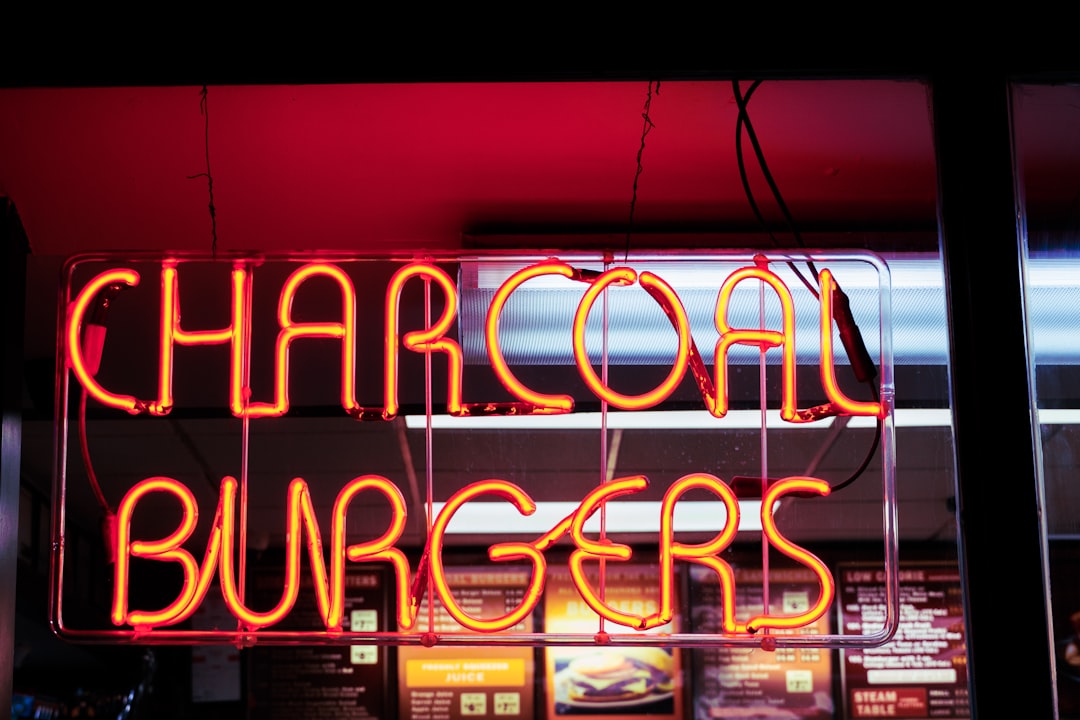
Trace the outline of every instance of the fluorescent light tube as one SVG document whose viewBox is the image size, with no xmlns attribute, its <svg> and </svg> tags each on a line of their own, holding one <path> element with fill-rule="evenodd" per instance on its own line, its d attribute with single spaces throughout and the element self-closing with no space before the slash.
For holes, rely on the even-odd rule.
<svg viewBox="0 0 1080 720">
<path fill-rule="evenodd" d="M 894 411 L 894 427 L 918 428 L 935 427 L 952 427 L 952 410 L 947 408 L 923 408 L 921 409 L 898 409 Z M 875 418 L 864 416 L 850 417 L 847 428 L 873 428 L 877 422 Z"/>
<path fill-rule="evenodd" d="M 607 416 L 608 429 L 758 429 L 761 425 L 761 411 L 730 411 L 722 418 L 716 418 L 706 411 L 609 412 Z M 527 429 L 580 430 L 597 429 L 601 428 L 601 412 L 575 412 L 558 415 L 486 416 L 453 417 L 448 415 L 432 415 L 432 429 Z M 765 417 L 769 428 L 791 427 L 792 425 L 781 420 L 777 412 L 768 412 Z M 426 427 L 424 415 L 410 415 L 405 418 L 409 429 L 422 429 Z M 819 428 L 828 426 L 830 420 L 814 425 Z"/>
<path fill-rule="evenodd" d="M 639 273 L 648 271 L 661 277 L 675 289 L 718 289 L 731 273 L 753 263 L 749 256 L 738 259 L 704 255 L 699 257 L 662 259 L 658 258 L 635 259 L 626 264 Z M 853 256 L 836 259 L 830 269 L 847 285 L 878 289 L 880 281 L 878 269 L 865 260 Z M 530 261 L 476 261 L 476 288 L 492 290 L 499 288 L 516 272 L 531 265 L 540 258 Z M 913 286 L 925 286 L 942 287 L 942 272 L 940 263 L 905 260 L 897 263 L 905 280 Z M 583 284 L 560 275 L 543 275 L 530 279 L 522 288 L 528 291 L 560 289 L 584 289 Z M 595 258 L 581 258 L 570 255 L 558 258 L 576 268 L 601 272 L 605 269 L 603 263 Z M 773 271 L 800 288 L 795 275 L 779 262 L 772 267 Z M 752 292 L 758 292 L 754 285 Z"/>
<path fill-rule="evenodd" d="M 721 419 L 703 411 L 667 411 L 609 412 L 607 418 L 607 428 L 614 429 L 686 430 L 690 429 L 731 430 L 737 429 L 754 430 L 761 428 L 761 412 L 757 410 L 731 410 Z M 500 430 L 599 430 L 601 421 L 601 412 L 576 412 L 559 415 L 483 416 L 454 417 L 447 415 L 432 415 L 432 428 L 438 430 Z M 894 427 L 950 427 L 953 421 L 950 409 L 901 409 L 894 412 Z M 774 408 L 766 413 L 766 428 L 771 429 L 828 429 L 835 419 L 829 418 L 813 423 L 800 424 L 784 422 Z M 847 426 L 851 428 L 872 428 L 877 420 L 870 417 L 852 417 Z M 411 429 L 426 429 L 425 415 L 407 415 L 406 426 Z"/>
<path fill-rule="evenodd" d="M 578 504 L 573 502 L 540 502 L 532 515 L 523 516 L 507 502 L 470 502 L 459 508 L 447 529 L 447 534 L 523 534 L 539 536 L 547 532 L 577 509 Z M 657 533 L 660 526 L 661 503 L 652 501 L 613 501 L 607 503 L 606 532 L 611 533 Z M 677 532 L 704 532 L 719 533 L 726 523 L 726 508 L 720 501 L 685 501 L 675 505 L 674 526 Z M 761 531 L 760 512 L 761 500 L 740 500 L 740 532 Z M 600 528 L 600 510 L 585 523 L 585 530 L 591 534 L 598 533 Z M 432 503 L 436 516 L 441 510 L 445 503 Z M 774 504 L 774 512 L 779 505 L 779 501 Z"/>
<path fill-rule="evenodd" d="M 1053 425 L 1080 424 L 1080 410 L 1076 409 L 1039 409 L 1037 412 L 1040 425 Z"/>
<path fill-rule="evenodd" d="M 715 418 L 706 411 L 668 411 L 612 412 L 608 414 L 608 429 L 651 429 L 655 430 L 704 429 L 724 430 L 737 429 L 760 429 L 761 413 L 757 410 L 734 410 L 727 413 L 724 418 Z M 504 429 L 599 430 L 601 413 L 583 412 L 560 415 L 497 416 L 452 417 L 447 415 L 432 415 L 432 429 Z M 898 409 L 894 411 L 894 428 L 952 427 L 952 410 L 947 408 L 922 408 L 918 409 Z M 1038 420 L 1041 425 L 1080 424 L 1080 409 L 1039 409 Z M 766 417 L 766 428 L 771 429 L 821 429 L 830 427 L 836 418 L 828 418 L 815 423 L 798 424 L 783 422 L 776 410 L 770 410 Z M 859 416 L 849 418 L 847 427 L 854 429 L 874 428 L 876 418 Z M 405 418 L 409 429 L 424 429 L 426 425 L 424 415 L 410 415 Z"/>
</svg>

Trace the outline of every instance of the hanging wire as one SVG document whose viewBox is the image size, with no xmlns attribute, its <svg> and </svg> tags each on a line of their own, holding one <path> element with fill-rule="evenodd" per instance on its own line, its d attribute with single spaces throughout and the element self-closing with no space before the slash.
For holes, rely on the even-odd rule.
<svg viewBox="0 0 1080 720">
<path fill-rule="evenodd" d="M 743 96 L 739 80 L 732 80 L 733 93 L 738 109 L 735 143 L 741 182 L 748 201 L 757 219 L 776 246 L 782 246 L 766 223 L 750 186 L 743 156 L 742 139 L 744 130 L 751 143 L 758 166 L 767 183 L 794 240 L 800 248 L 806 248 L 789 209 L 769 168 L 749 115 L 747 108 L 749 100 L 762 83 L 761 79 L 754 81 Z M 832 289 L 835 305 L 834 318 L 841 327 L 841 336 L 844 346 L 857 377 L 869 386 L 875 403 L 880 399 L 874 382 L 877 370 L 869 356 L 851 314 L 846 296 L 834 280 Z M 882 434 L 883 420 L 878 418 L 871 446 L 858 467 L 844 480 L 832 486 L 831 491 L 836 492 L 849 486 L 864 473 L 879 446 Z M 819 298 L 821 290 L 818 272 L 812 261 L 805 261 L 815 281 L 811 283 L 799 270 L 793 262 L 787 263 L 796 276 L 800 279 L 815 298 Z"/>
<path fill-rule="evenodd" d="M 206 171 L 202 173 L 187 176 L 188 179 L 195 179 L 203 177 L 207 178 L 209 200 L 208 207 L 211 221 L 212 243 L 211 249 L 212 257 L 216 258 L 217 243 L 216 218 L 216 211 L 213 193 L 213 180 L 210 163 L 209 136 L 209 119 L 207 98 L 208 94 L 207 86 L 203 85 L 200 94 L 200 112 L 204 119 L 204 139 Z"/>
<path fill-rule="evenodd" d="M 106 517 L 115 514 L 105 497 L 90 457 L 87 433 L 87 393 L 84 387 L 80 395 L 77 420 L 80 449 L 88 481 L 95 498 Z"/>
<path fill-rule="evenodd" d="M 109 563 L 115 562 L 115 529 L 116 515 L 105 496 L 91 458 L 87 428 L 87 391 L 84 386 L 80 392 L 77 419 L 78 439 L 82 458 L 89 485 L 102 512 L 101 527 L 106 555 Z M 110 307 L 116 296 L 126 286 L 117 283 L 109 286 L 96 298 L 95 306 L 88 325 L 96 325 L 99 331 L 95 342 L 91 343 L 86 356 L 95 376 L 100 363 L 106 335 L 107 319 Z"/>
<path fill-rule="evenodd" d="M 631 233 L 633 225 L 637 198 L 638 182 L 643 169 L 642 159 L 646 141 L 646 137 L 655 125 L 651 119 L 650 114 L 651 104 L 654 92 L 657 96 L 660 91 L 660 81 L 655 81 L 655 91 L 653 81 L 648 82 L 647 94 L 642 113 L 643 123 L 639 147 L 636 158 L 637 165 L 633 183 L 625 243 L 624 262 L 627 262 L 631 243 Z"/>
<path fill-rule="evenodd" d="M 739 80 L 732 81 L 735 100 L 739 110 L 736 125 L 735 143 L 736 147 L 736 156 L 742 185 L 749 204 L 759 223 L 765 230 L 774 244 L 778 247 L 782 245 L 766 222 L 753 194 L 747 174 L 742 146 L 742 139 L 744 128 L 751 142 L 759 167 L 764 175 L 783 214 L 794 239 L 799 246 L 805 249 L 805 245 L 796 228 L 790 213 L 769 170 L 748 113 L 747 106 L 752 95 L 761 84 L 761 79 L 753 82 L 744 97 L 741 93 Z M 817 287 L 804 276 L 793 262 L 788 262 L 788 266 L 815 298 L 819 297 Z M 817 284 L 817 270 L 809 260 L 807 264 Z"/>
<path fill-rule="evenodd" d="M 882 434 L 883 421 L 879 418 L 875 425 L 875 434 L 870 448 L 859 467 L 850 474 L 848 478 L 843 481 L 831 486 L 831 492 L 836 492 L 845 488 L 854 482 L 865 471 L 876 452 L 879 446 Z M 871 389 L 874 401 L 877 402 L 879 398 L 876 386 L 872 382 L 868 384 Z"/>
<path fill-rule="evenodd" d="M 748 117 L 746 107 L 750 99 L 762 82 L 758 80 L 751 84 L 745 96 L 741 95 L 738 81 L 733 81 L 734 95 L 738 109 L 738 113 L 736 123 L 735 140 L 736 157 L 741 181 L 749 205 L 758 221 L 775 245 L 780 246 L 780 242 L 766 222 L 750 187 L 742 146 L 743 129 Z"/>
</svg>

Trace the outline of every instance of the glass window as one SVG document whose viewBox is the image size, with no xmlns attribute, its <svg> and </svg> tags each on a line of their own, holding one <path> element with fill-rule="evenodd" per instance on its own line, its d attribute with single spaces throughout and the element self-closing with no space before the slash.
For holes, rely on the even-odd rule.
<svg viewBox="0 0 1080 720">
<path fill-rule="evenodd" d="M 1044 496 L 1050 611 L 1056 669 L 1059 718 L 1080 718 L 1080 478 L 1080 332 L 1080 174 L 1080 85 L 1017 83 L 1011 90 L 1019 189 L 1023 204 L 1026 308 L 1033 368 L 1041 453 L 1039 468 Z"/>
<path fill-rule="evenodd" d="M 779 480 L 807 476 L 829 484 L 829 496 L 785 499 L 773 515 L 784 538 L 818 557 L 836 583 L 829 609 L 812 623 L 789 634 L 856 635 L 884 627 L 892 599 L 898 609 L 896 635 L 879 647 L 822 648 L 743 637 L 741 646 L 703 648 L 653 641 L 610 647 L 487 646 L 258 645 L 228 655 L 221 673 L 202 650 L 178 661 L 206 663 L 190 675 L 192 688 L 154 696 L 237 703 L 239 665 L 253 718 L 339 716 L 343 707 L 381 717 L 445 718 L 463 716 L 708 718 L 770 716 L 813 718 L 968 717 L 969 676 L 957 539 L 955 455 L 949 397 L 950 363 L 933 141 L 926 84 L 891 80 L 770 81 L 743 84 L 744 118 L 730 82 L 665 82 L 653 105 L 657 126 L 644 157 L 645 173 L 694 173 L 700 187 L 727 188 L 725 198 L 682 198 L 660 210 L 642 201 L 640 223 L 668 212 L 674 232 L 628 235 L 626 253 L 591 255 L 591 278 L 613 265 L 734 250 L 791 254 L 795 261 L 773 263 L 791 291 L 800 320 L 818 321 L 827 278 L 807 258 L 844 252 L 872 253 L 887 266 L 888 291 L 841 280 L 874 367 L 868 379 L 830 327 L 840 385 L 853 400 L 894 404 L 887 429 L 873 417 L 835 414 L 815 358 L 797 360 L 798 406 L 824 408 L 818 423 L 779 422 L 784 358 L 774 335 L 733 349 L 729 369 L 731 414 L 722 420 L 708 414 L 699 377 L 688 371 L 643 424 L 619 423 L 638 410 L 611 411 L 578 372 L 567 330 L 585 283 L 519 292 L 502 317 L 506 359 L 529 389 L 573 395 L 578 424 L 478 426 L 449 415 L 445 357 L 438 354 L 429 377 L 417 347 L 401 353 L 400 413 L 393 423 L 383 418 L 385 289 L 403 261 L 382 257 L 368 269 L 346 268 L 359 305 L 356 413 L 341 408 L 343 355 L 335 327 L 291 350 L 290 413 L 244 425 L 229 408 L 232 357 L 220 332 L 209 348 L 176 343 L 174 412 L 168 419 L 101 402 L 101 392 L 81 408 L 77 382 L 69 376 L 65 521 L 93 546 L 68 550 L 63 602 L 78 632 L 146 632 L 111 619 L 112 599 L 90 604 L 85 597 L 114 577 L 98 577 L 99 490 L 114 508 L 143 477 L 167 476 L 191 491 L 199 506 L 198 527 L 184 548 L 203 563 L 223 475 L 253 477 L 246 554 L 248 603 L 264 611 L 281 598 L 288 533 L 284 517 L 290 479 L 304 477 L 324 535 L 311 554 L 327 550 L 334 496 L 351 479 L 370 472 L 392 479 L 410 510 L 398 545 L 412 570 L 427 560 L 425 511 L 478 480 L 508 479 L 555 513 L 531 530 L 519 513 L 486 511 L 447 534 L 442 563 L 467 613 L 498 616 L 520 603 L 529 566 L 490 561 L 488 545 L 545 533 L 600 483 L 641 474 L 650 479 L 646 501 L 659 505 L 666 487 L 693 472 L 717 476 L 750 499 Z M 810 567 L 769 547 L 760 528 L 746 529 L 716 556 L 731 568 L 729 589 L 714 565 L 678 562 L 672 618 L 649 631 L 713 635 L 724 625 L 729 600 L 738 623 L 758 614 L 795 615 L 817 603 L 823 587 Z M 109 299 L 108 334 L 97 382 L 148 398 L 159 392 L 157 315 L 166 263 L 142 256 L 129 261 L 146 281 Z M 482 332 L 490 302 L 508 277 L 454 251 L 438 261 L 462 292 L 451 337 L 461 343 L 465 403 L 520 401 L 495 377 Z M 643 294 L 641 307 L 610 302 L 609 386 L 632 396 L 663 383 L 670 365 L 671 317 Z M 630 617 L 660 616 L 658 522 L 654 507 L 647 526 L 611 523 L 604 533 L 633 549 L 633 564 L 606 560 L 604 581 L 585 573 L 609 606 Z M 259 403 L 273 395 L 279 295 L 299 259 L 254 262 L 251 378 Z M 518 631 L 553 634 L 592 633 L 597 619 L 568 572 L 574 546 L 564 537 L 551 551 L 544 597 Z M 384 561 L 349 565 L 343 616 L 351 631 L 394 632 L 399 582 Z M 229 322 L 231 259 L 180 262 L 185 333 Z M 590 145 L 556 145 L 555 180 L 582 225 L 624 223 L 614 190 L 592 197 L 598 207 L 578 208 L 591 177 Z M 702 262 L 673 280 L 713 380 L 720 277 Z M 521 236 L 487 240 L 487 247 L 535 262 L 611 246 L 611 236 Z M 130 608 L 162 608 L 178 597 L 183 576 L 152 557 L 132 564 Z M 336 323 L 345 281 L 305 287 L 294 307 L 298 322 Z M 159 538 L 180 523 L 176 497 L 161 493 L 140 506 L 131 527 L 138 538 Z M 305 546 L 296 612 L 273 630 L 318 630 L 320 614 Z M 370 540 L 390 524 L 388 502 L 371 492 L 349 521 L 350 542 Z M 749 317 L 772 332 L 781 320 L 779 298 L 754 277 Z M 423 282 L 410 284 L 399 309 L 408 331 L 432 322 L 442 305 L 425 319 Z M 176 632 L 238 627 L 228 610 L 207 604 Z M 636 125 L 643 84 L 603 83 L 574 93 L 626 98 Z M 482 98 L 492 106 L 550 96 L 551 86 L 523 84 Z M 70 291 L 76 295 L 113 262 L 95 257 L 73 268 Z M 703 526 L 676 528 L 683 543 L 706 543 L 724 524 L 708 515 Z M 30 421 L 25 428 L 32 448 L 53 435 L 51 423 Z M 702 148 L 687 142 L 691 128 L 716 128 Z M 538 116 L 522 111 L 532 124 L 518 130 L 531 144 Z M 890 562 L 898 569 L 895 594 L 884 578 Z M 888 530 L 896 532 L 899 556 L 889 559 Z M 441 632 L 460 631 L 449 617 L 439 617 Z M 616 119 L 590 116 L 573 120 L 595 125 Z M 598 298 L 589 325 L 609 308 Z M 477 160 L 499 153 L 483 146 L 473 153 Z M 341 88 L 322 88 L 328 106 Z M 182 648 L 161 651 L 175 665 Z M 380 247 L 352 248 L 359 257 Z M 414 608 L 428 619 L 427 600 Z"/>
</svg>

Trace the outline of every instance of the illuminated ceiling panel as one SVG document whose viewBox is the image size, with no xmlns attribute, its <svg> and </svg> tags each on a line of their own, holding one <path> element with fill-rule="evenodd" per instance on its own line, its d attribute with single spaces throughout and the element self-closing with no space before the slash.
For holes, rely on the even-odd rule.
<svg viewBox="0 0 1080 720">
<path fill-rule="evenodd" d="M 949 341 L 942 265 L 936 257 L 887 257 L 892 281 L 893 347 L 895 365 L 946 365 Z M 572 365 L 573 358 L 568 339 L 574 311 L 582 291 L 563 278 L 534 281 L 517 291 L 527 302 L 508 304 L 500 324 L 500 338 L 508 361 L 523 365 Z M 1080 365 L 1080 347 L 1074 334 L 1080 325 L 1080 261 L 1040 259 L 1029 263 L 1029 299 L 1035 331 L 1034 358 L 1041 364 Z M 669 321 L 645 292 L 632 288 L 614 291 L 609 306 L 609 363 L 616 365 L 660 365 L 672 362 L 674 334 Z M 710 327 L 710 335 L 694 336 L 704 360 L 712 365 L 717 336 L 712 319 L 723 265 L 694 273 L 684 268 L 668 279 L 682 297 L 692 328 Z M 500 281 L 520 265 L 508 264 L 477 275 L 472 283 L 462 283 L 461 322 L 466 337 L 479 338 L 483 335 L 468 331 L 483 327 L 486 309 Z M 873 329 L 877 327 L 877 287 L 859 276 L 840 279 L 872 357 L 879 353 L 878 339 Z M 735 326 L 752 327 L 759 323 L 758 292 L 747 284 L 733 294 L 731 321 Z M 777 268 L 793 294 L 800 327 L 816 306 L 801 283 L 786 268 Z M 819 340 L 812 331 L 797 335 L 799 362 L 811 362 L 819 352 Z M 595 362 L 599 362 L 599 310 L 590 317 L 588 344 Z M 467 363 L 486 363 L 482 341 L 463 345 Z M 731 363 L 757 363 L 757 350 L 743 348 L 732 351 Z M 779 327 L 779 308 L 766 304 L 766 327 Z M 837 344 L 836 363 L 847 364 L 847 359 Z"/>
</svg>

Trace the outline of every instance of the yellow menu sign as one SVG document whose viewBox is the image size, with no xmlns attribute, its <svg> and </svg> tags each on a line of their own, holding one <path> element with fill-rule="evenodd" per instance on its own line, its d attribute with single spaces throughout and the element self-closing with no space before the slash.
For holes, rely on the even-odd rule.
<svg viewBox="0 0 1080 720">
<path fill-rule="evenodd" d="M 520 686 L 526 682 L 526 662 L 519 658 L 492 658 L 480 660 L 471 658 L 411 659 L 406 661 L 405 680 L 407 686 L 428 687 L 443 685 L 465 685 L 485 687 L 512 686 Z M 476 653 L 472 650 L 470 656 Z"/>
</svg>

